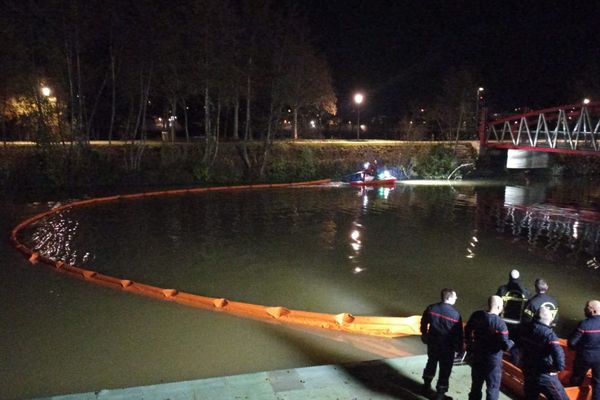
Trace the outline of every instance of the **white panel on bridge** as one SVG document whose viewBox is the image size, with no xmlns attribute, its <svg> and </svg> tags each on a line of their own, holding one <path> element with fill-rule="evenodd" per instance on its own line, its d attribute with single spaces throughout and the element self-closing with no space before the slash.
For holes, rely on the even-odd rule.
<svg viewBox="0 0 600 400">
<path fill-rule="evenodd" d="M 544 152 L 529 151 L 525 150 L 508 149 L 506 168 L 511 169 L 519 169 L 542 168 L 548 168 L 549 164 L 549 154 Z"/>
</svg>

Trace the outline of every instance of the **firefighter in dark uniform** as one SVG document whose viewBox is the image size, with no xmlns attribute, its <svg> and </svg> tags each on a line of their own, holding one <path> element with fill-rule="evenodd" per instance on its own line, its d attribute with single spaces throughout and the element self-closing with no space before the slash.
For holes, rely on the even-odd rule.
<svg viewBox="0 0 600 400">
<path fill-rule="evenodd" d="M 453 306 L 458 298 L 454 290 L 445 288 L 441 292 L 441 302 L 428 306 L 422 316 L 420 328 L 422 341 L 427 345 L 427 354 L 428 358 L 426 366 L 423 372 L 423 378 L 424 382 L 423 391 L 427 392 L 431 390 L 431 383 L 436 373 L 437 366 L 439 362 L 439 373 L 437 382 L 435 400 L 450 399 L 445 394 L 448 390 L 450 376 L 456 351 L 462 353 L 463 341 L 463 326 L 462 319 L 459 313 Z"/>
<path fill-rule="evenodd" d="M 488 300 L 488 312 L 482 310 L 474 312 L 469 319 L 465 328 L 465 339 L 468 353 L 470 357 L 472 385 L 468 400 L 481 400 L 483 383 L 486 382 L 486 400 L 498 400 L 500 388 L 502 371 L 502 361 L 503 351 L 507 351 L 515 344 L 509 339 L 507 325 L 499 316 L 503 309 L 503 302 L 500 296 L 491 296 Z"/>
<path fill-rule="evenodd" d="M 591 300 L 586 303 L 584 310 L 586 319 L 580 322 L 568 340 L 569 347 L 576 350 L 576 354 L 574 364 L 573 375 L 571 383 L 578 386 L 582 383 L 587 372 L 591 367 L 592 371 L 592 400 L 600 400 L 600 301 L 596 300 Z"/>
<path fill-rule="evenodd" d="M 531 322 L 523 325 L 518 340 L 522 355 L 523 365 L 525 399 L 530 400 L 537 400 L 540 393 L 544 394 L 548 400 L 569 400 L 562 384 L 558 378 L 558 373 L 565 368 L 565 355 L 558 338 L 551 327 L 553 317 L 551 310 L 542 306 L 539 311 L 539 316 Z"/>
<path fill-rule="evenodd" d="M 555 298 L 547 294 L 548 288 L 549 288 L 547 282 L 543 279 L 539 278 L 535 280 L 535 286 L 536 294 L 527 301 L 524 309 L 522 323 L 530 322 L 535 319 L 539 311 L 542 306 L 547 308 L 551 311 L 554 325 L 557 323 L 558 303 Z"/>
<path fill-rule="evenodd" d="M 506 295 L 511 292 L 515 292 L 519 293 L 523 295 L 527 298 L 529 297 L 529 290 L 525 287 L 520 279 L 520 274 L 517 269 L 513 269 L 509 274 L 509 278 L 508 282 L 504 285 L 500 286 L 497 290 L 496 295 L 502 297 Z"/>
</svg>

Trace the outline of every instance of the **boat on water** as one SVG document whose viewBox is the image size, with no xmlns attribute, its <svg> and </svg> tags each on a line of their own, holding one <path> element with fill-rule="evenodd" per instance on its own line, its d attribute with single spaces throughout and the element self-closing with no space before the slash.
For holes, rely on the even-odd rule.
<svg viewBox="0 0 600 400">
<path fill-rule="evenodd" d="M 560 343 L 565 353 L 566 361 L 566 368 L 559 373 L 559 378 L 563 385 L 570 400 L 591 400 L 592 396 L 591 389 L 591 375 L 589 371 L 581 386 L 571 386 L 569 382 L 572 375 L 572 369 L 575 352 L 568 348 L 566 339 L 560 339 Z M 524 379 L 522 370 L 516 365 L 509 360 L 508 353 L 503 360 L 502 387 L 514 394 L 520 397 L 524 397 Z"/>
<path fill-rule="evenodd" d="M 394 177 L 389 177 L 391 178 L 381 179 L 376 179 L 356 180 L 350 181 L 350 185 L 355 186 L 390 186 L 394 185 L 397 179 Z"/>
</svg>

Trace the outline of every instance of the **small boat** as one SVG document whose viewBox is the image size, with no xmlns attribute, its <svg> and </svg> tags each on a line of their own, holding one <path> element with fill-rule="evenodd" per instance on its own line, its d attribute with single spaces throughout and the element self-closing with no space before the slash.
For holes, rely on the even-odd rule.
<svg viewBox="0 0 600 400">
<path fill-rule="evenodd" d="M 389 186 L 394 185 L 397 179 L 394 177 L 389 177 L 391 178 L 382 179 L 360 180 L 351 181 L 349 185 L 356 186 Z"/>
<path fill-rule="evenodd" d="M 581 386 L 570 386 L 569 382 L 572 375 L 572 369 L 575 352 L 568 348 L 566 339 L 560 339 L 560 343 L 565 353 L 566 363 L 566 368 L 558 374 L 561 382 L 562 382 L 568 397 L 571 400 L 591 400 L 592 396 L 591 391 L 591 375 L 589 371 Z M 502 387 L 521 398 L 525 396 L 523 387 L 524 383 L 523 373 L 521 369 L 510 361 L 506 353 L 503 362 Z"/>
</svg>

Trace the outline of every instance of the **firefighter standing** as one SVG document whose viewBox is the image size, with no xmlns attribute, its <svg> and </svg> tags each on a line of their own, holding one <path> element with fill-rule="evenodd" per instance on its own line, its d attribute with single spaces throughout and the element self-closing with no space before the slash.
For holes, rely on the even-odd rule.
<svg viewBox="0 0 600 400">
<path fill-rule="evenodd" d="M 558 338 L 550 326 L 553 318 L 551 310 L 542 306 L 539 311 L 539 317 L 528 324 L 523 325 L 518 339 L 518 343 L 522 353 L 525 397 L 528 400 L 537 400 L 540 393 L 544 394 L 548 400 L 569 400 L 562 384 L 558 378 L 558 373 L 565 368 L 565 355 Z"/>
<path fill-rule="evenodd" d="M 591 300 L 586 303 L 584 310 L 586 319 L 580 322 L 568 340 L 569 347 L 576 350 L 576 354 L 574 364 L 573 376 L 571 382 L 575 385 L 580 386 L 588 370 L 592 368 L 592 400 L 600 400 L 600 301 L 596 300 Z"/>
<path fill-rule="evenodd" d="M 536 318 L 541 307 L 546 307 L 551 311 L 554 325 L 557 321 L 558 305 L 557 299 L 547 294 L 549 287 L 546 281 L 541 278 L 535 279 L 535 288 L 536 294 L 527 301 L 523 314 L 523 322 L 530 322 Z"/>
<path fill-rule="evenodd" d="M 488 300 L 488 312 L 482 310 L 474 312 L 469 319 L 465 328 L 465 338 L 467 346 L 467 351 L 471 357 L 471 374 L 472 382 L 468 400 L 481 400 L 483 383 L 486 382 L 486 400 L 495 400 L 499 398 L 502 370 L 502 359 L 503 351 L 508 351 L 514 344 L 508 337 L 508 330 L 506 324 L 499 316 L 503 309 L 503 300 L 498 296 L 491 296 Z"/>
<path fill-rule="evenodd" d="M 441 302 L 428 306 L 422 316 L 420 328 L 422 341 L 427 345 L 427 353 L 428 359 L 423 374 L 424 383 L 423 388 L 424 392 L 431 391 L 431 383 L 436 373 L 437 366 L 439 362 L 439 373 L 436 388 L 435 400 L 450 399 L 445 394 L 448 390 L 450 376 L 454 360 L 455 352 L 462 352 L 463 340 L 463 328 L 462 319 L 459 313 L 453 306 L 458 298 L 454 290 L 445 288 L 441 292 Z"/>
</svg>

